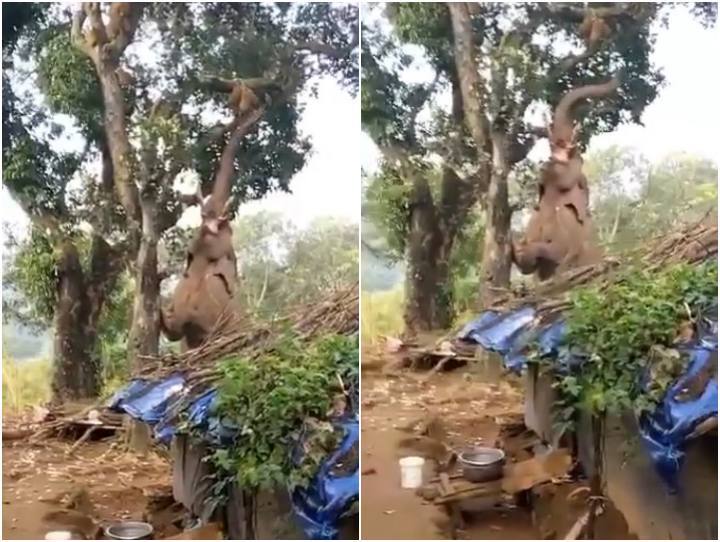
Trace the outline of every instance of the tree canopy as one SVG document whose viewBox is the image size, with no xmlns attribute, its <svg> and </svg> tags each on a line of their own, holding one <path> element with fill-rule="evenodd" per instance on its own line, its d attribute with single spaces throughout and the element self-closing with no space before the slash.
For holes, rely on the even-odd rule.
<svg viewBox="0 0 720 542">
<path fill-rule="evenodd" d="M 235 157 L 234 206 L 276 190 L 288 191 L 290 179 L 304 166 L 313 144 L 298 126 L 305 106 L 321 78 L 331 77 L 353 94 L 358 88 L 358 15 L 356 6 L 344 4 L 222 3 L 192 3 L 131 4 L 123 31 L 113 28 L 120 4 L 3 4 L 3 84 L 3 183 L 30 218 L 34 226 L 31 245 L 46 242 L 53 272 L 46 273 L 47 298 L 41 312 L 57 318 L 63 292 L 88 292 L 86 326 L 97 330 L 98 317 L 126 269 L 134 285 L 133 329 L 142 335 L 140 350 L 158 345 L 157 316 L 151 315 L 159 300 L 158 242 L 177 238 L 176 225 L 190 201 L 176 190 L 178 179 L 195 176 L 207 192 L 229 134 L 222 128 L 231 114 L 227 95 L 217 81 L 255 80 L 264 82 L 266 90 L 261 97 L 268 104 L 258 129 L 244 138 Z M 13 286 L 34 301 L 39 301 L 20 279 Z M 96 54 L 98 40 L 111 36 L 101 54 Z M 68 289 L 70 276 L 76 287 Z"/>
</svg>

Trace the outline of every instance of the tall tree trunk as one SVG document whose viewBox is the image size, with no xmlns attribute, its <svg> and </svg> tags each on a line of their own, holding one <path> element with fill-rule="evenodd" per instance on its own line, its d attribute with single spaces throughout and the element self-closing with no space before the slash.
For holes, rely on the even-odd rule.
<svg viewBox="0 0 720 542">
<path fill-rule="evenodd" d="M 52 388 L 53 400 L 57 402 L 93 397 L 99 394 L 101 384 L 98 336 L 98 325 L 108 292 L 113 286 L 122 267 L 120 260 L 100 235 L 94 235 L 92 239 L 89 270 L 86 274 L 82 268 L 77 248 L 70 240 L 64 240 L 60 246 L 58 301 L 55 311 L 54 326 L 55 331 Z"/>
<path fill-rule="evenodd" d="M 510 238 L 510 221 L 512 213 L 509 205 L 507 179 L 509 168 L 504 134 L 496 133 L 490 134 L 489 124 L 484 112 L 485 102 L 485 88 L 479 72 L 477 60 L 478 52 L 474 37 L 468 4 L 464 3 L 448 3 L 453 27 L 455 60 L 461 89 L 466 123 L 475 143 L 481 165 L 487 164 L 492 167 L 488 189 L 486 210 L 487 216 L 481 274 L 481 284 L 480 303 L 483 308 L 490 303 L 497 288 L 505 288 L 509 285 L 511 261 Z"/>
<path fill-rule="evenodd" d="M 154 194 L 140 195 L 136 183 L 136 170 L 133 151 L 129 141 L 126 119 L 127 114 L 124 96 L 117 74 L 120 58 L 133 37 L 143 12 L 144 4 L 132 4 L 122 21 L 123 29 L 114 41 L 88 42 L 83 33 L 84 22 L 88 17 L 96 36 L 107 36 L 99 4 L 84 3 L 74 16 L 72 30 L 73 42 L 94 62 L 102 90 L 107 148 L 111 157 L 114 187 L 127 216 L 132 250 L 137 251 L 133 318 L 128 355 L 132 363 L 138 363 L 137 355 L 157 353 L 159 337 L 159 284 L 157 266 L 157 247 L 159 239 L 159 230 L 156 220 L 157 210 L 150 200 Z"/>
<path fill-rule="evenodd" d="M 70 240 L 63 242 L 60 248 L 60 260 L 58 264 L 59 285 L 58 290 L 58 302 L 55 310 L 54 327 L 54 352 L 52 386 L 53 401 L 59 402 L 97 396 L 100 388 L 99 363 L 94 353 L 97 334 L 88 333 L 88 324 L 90 316 L 90 304 L 83 271 L 77 249 Z"/>
<path fill-rule="evenodd" d="M 510 282 L 511 264 L 511 241 L 510 230 L 512 211 L 509 204 L 507 179 L 509 172 L 509 166 L 506 156 L 506 143 L 504 134 L 492 134 L 493 160 L 493 168 L 487 198 L 487 218 L 484 242 L 483 257 L 481 267 L 481 282 L 480 307 L 484 308 L 490 305 L 499 291 L 508 287 Z"/>
<path fill-rule="evenodd" d="M 141 202 L 143 230 L 136 262 L 135 290 L 133 308 L 133 315 L 128 354 L 131 363 L 135 368 L 142 364 L 140 356 L 154 355 L 158 353 L 160 326 L 160 283 L 158 271 L 158 246 L 160 235 L 157 219 L 158 213 L 153 195 L 145 194 Z"/>
<path fill-rule="evenodd" d="M 464 224 L 471 208 L 476 201 L 478 192 L 471 183 L 460 178 L 452 167 L 443 166 L 439 203 L 435 204 L 425 177 L 415 179 L 410 232 L 408 240 L 405 321 L 406 332 L 410 334 L 435 329 L 445 329 L 451 326 L 455 315 L 455 301 L 453 293 L 451 258 L 457 235 Z M 453 97 L 452 116 L 458 123 L 463 121 L 463 105 L 459 82 L 453 77 Z M 463 136 L 459 132 L 457 145 Z"/>
<path fill-rule="evenodd" d="M 410 220 L 410 231 L 407 243 L 404 322 L 406 334 L 411 336 L 419 332 L 445 328 L 452 324 L 452 308 L 451 287 L 449 277 L 449 254 L 452 248 L 452 242 L 446 239 L 437 213 L 426 177 L 421 173 L 414 178 L 411 200 L 412 213 Z"/>
</svg>

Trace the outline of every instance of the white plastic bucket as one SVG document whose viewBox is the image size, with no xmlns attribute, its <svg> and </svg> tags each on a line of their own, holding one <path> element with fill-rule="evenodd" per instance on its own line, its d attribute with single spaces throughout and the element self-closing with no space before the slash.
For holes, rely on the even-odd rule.
<svg viewBox="0 0 720 542">
<path fill-rule="evenodd" d="M 421 487 L 423 483 L 423 467 L 425 462 L 424 458 L 415 456 L 400 458 L 399 463 L 401 471 L 401 488 L 412 489 Z"/>
<path fill-rule="evenodd" d="M 44 538 L 46 540 L 73 540 L 74 538 L 73 533 L 69 531 L 51 531 L 47 532 Z"/>
</svg>

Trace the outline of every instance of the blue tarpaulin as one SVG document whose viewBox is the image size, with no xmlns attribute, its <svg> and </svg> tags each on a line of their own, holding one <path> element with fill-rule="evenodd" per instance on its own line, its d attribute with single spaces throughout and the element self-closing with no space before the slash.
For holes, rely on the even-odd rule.
<svg viewBox="0 0 720 542">
<path fill-rule="evenodd" d="M 657 471 L 671 491 L 677 491 L 677 480 L 684 456 L 683 445 L 687 438 L 697 425 L 712 416 L 717 416 L 718 406 L 718 385 L 717 376 L 713 376 L 707 383 L 701 396 L 679 401 L 676 396 L 685 387 L 685 383 L 710 363 L 712 355 L 717 355 L 718 337 L 717 311 L 715 306 L 697 326 L 694 343 L 678 345 L 677 349 L 687 354 L 690 360 L 686 372 L 668 389 L 662 402 L 652 414 L 642 416 L 639 423 L 641 437 Z M 519 373 L 527 362 L 526 347 L 535 342 L 541 355 L 555 361 L 556 370 L 562 372 L 582 361 L 582 357 L 562 344 L 566 328 L 564 320 L 560 319 L 548 324 L 538 325 L 533 307 L 527 306 L 502 314 L 497 311 L 487 311 L 466 325 L 457 336 L 461 340 L 478 344 L 487 350 L 500 354 L 507 369 Z"/>
<path fill-rule="evenodd" d="M 356 460 L 348 472 L 338 475 L 333 474 L 333 469 L 339 459 L 359 444 L 359 432 L 357 411 L 352 417 L 335 421 L 344 431 L 344 436 L 337 450 L 327 457 L 307 489 L 294 491 L 292 497 L 294 512 L 307 537 L 311 539 L 333 539 L 337 537 L 339 519 L 358 498 L 359 480 L 359 466 Z M 164 379 L 154 381 L 138 379 L 116 393 L 109 401 L 108 407 L 125 413 L 152 426 L 155 438 L 162 443 L 168 444 L 177 430 L 176 423 L 177 417 L 172 405 L 185 393 L 184 380 L 181 375 L 173 375 Z M 237 429 L 226 426 L 213 414 L 213 402 L 217 394 L 216 389 L 210 389 L 193 399 L 183 411 L 186 423 L 205 435 L 205 440 L 212 446 L 237 438 Z M 358 401 L 351 401 L 354 406 Z"/>
<path fill-rule="evenodd" d="M 356 498 L 359 485 L 359 477 L 357 455 L 352 454 L 353 447 L 357 445 L 359 437 L 359 421 L 357 415 L 337 422 L 344 431 L 344 437 L 338 449 L 321 465 L 317 478 L 317 483 L 312 484 L 306 489 L 299 488 L 294 491 L 292 497 L 293 507 L 305 533 L 309 538 L 329 540 L 336 539 L 338 535 L 337 520 L 349 507 Z M 351 463 L 349 475 L 338 475 L 333 473 L 333 467 L 341 460 Z M 343 473 L 348 469 L 346 465 Z"/>
</svg>

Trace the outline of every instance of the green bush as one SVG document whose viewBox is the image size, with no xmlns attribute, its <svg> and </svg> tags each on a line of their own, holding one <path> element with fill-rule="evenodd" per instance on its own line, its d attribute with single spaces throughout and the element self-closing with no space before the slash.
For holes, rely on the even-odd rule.
<svg viewBox="0 0 720 542">
<path fill-rule="evenodd" d="M 710 262 L 700 266 L 680 264 L 652 271 L 640 267 L 627 270 L 619 281 L 602 290 L 597 287 L 590 287 L 579 290 L 572 296 L 572 307 L 567 315 L 568 331 L 564 341 L 567 346 L 588 356 L 581 369 L 562 378 L 558 384 L 561 394 L 560 423 L 571 424 L 577 409 L 597 415 L 631 409 L 639 413 L 655 406 L 669 385 L 682 371 L 687 361 L 670 355 L 668 349 L 673 343 L 683 322 L 696 320 L 717 302 L 717 262 Z M 642 379 L 648 373 L 651 381 L 647 387 Z"/>
<path fill-rule="evenodd" d="M 222 471 L 236 478 L 242 488 L 272 488 L 278 484 L 292 487 L 306 485 L 315 473 L 321 462 L 334 448 L 340 437 L 328 419 L 329 414 L 336 409 L 336 400 L 343 391 L 354 389 L 358 378 L 358 337 L 330 336 L 309 345 L 290 335 L 284 338 L 268 353 L 257 359 L 231 357 L 219 362 L 223 375 L 220 383 L 216 409 L 224 423 L 239 430 L 238 437 L 232 446 L 215 450 L 210 460 Z M 302 434 L 305 438 L 302 458 L 297 464 L 292 461 L 292 453 Z"/>
</svg>

